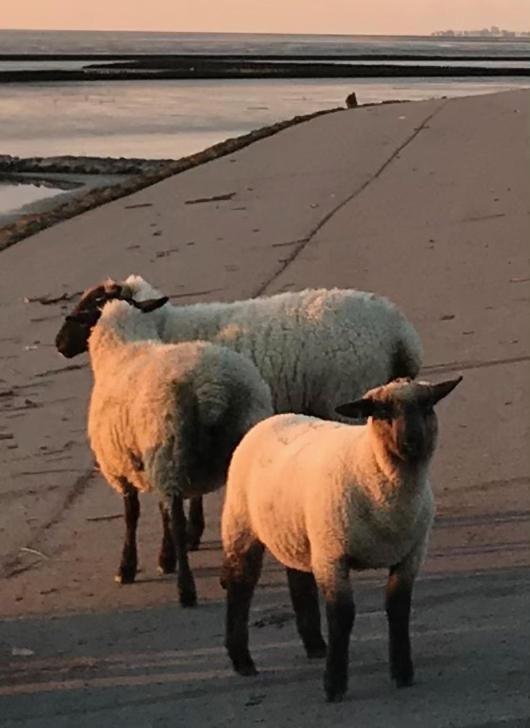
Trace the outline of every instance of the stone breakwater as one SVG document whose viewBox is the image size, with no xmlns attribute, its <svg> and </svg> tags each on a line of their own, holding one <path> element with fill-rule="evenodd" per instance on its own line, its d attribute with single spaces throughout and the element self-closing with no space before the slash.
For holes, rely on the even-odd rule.
<svg viewBox="0 0 530 728">
<path fill-rule="evenodd" d="M 24 158 L 8 155 L 0 155 L 0 174 L 3 175 L 28 173 L 33 174 L 74 174 L 97 175 L 127 175 L 148 174 L 157 172 L 161 167 L 176 160 L 164 159 L 151 160 L 132 158 L 118 158 L 82 157 L 67 155 L 52 157 L 28 157 Z"/>
<path fill-rule="evenodd" d="M 259 140 L 275 134 L 287 128 L 319 116 L 344 110 L 338 107 L 291 118 L 221 142 L 195 154 L 176 160 L 153 160 L 64 156 L 48 158 L 37 157 L 24 159 L 6 155 L 0 156 L 0 173 L 6 176 L 25 173 L 38 174 L 44 178 L 47 174 L 112 175 L 120 176 L 120 181 L 106 186 L 72 193 L 68 200 L 43 211 L 31 212 L 0 228 L 0 251 L 41 230 L 123 196 L 130 194 L 169 177 L 241 149 Z"/>
</svg>

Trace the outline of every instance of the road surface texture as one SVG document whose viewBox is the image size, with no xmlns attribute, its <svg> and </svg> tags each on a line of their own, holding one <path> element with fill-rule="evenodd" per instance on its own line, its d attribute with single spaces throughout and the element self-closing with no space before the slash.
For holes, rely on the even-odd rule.
<svg viewBox="0 0 530 728">
<path fill-rule="evenodd" d="M 235 725 L 272 727 L 519 728 L 530 726 L 529 337 L 530 144 L 528 139 L 530 90 L 493 95 L 359 108 L 323 116 L 45 230 L 0 253 L 0 617 L 0 724 L 4 727 L 146 727 L 227 728 Z M 70 361 L 59 358 L 52 341 L 72 301 L 58 300 L 110 276 L 121 278 L 134 271 L 142 274 L 178 302 L 226 300 L 315 286 L 353 287 L 377 291 L 395 300 L 417 326 L 425 343 L 425 375 L 437 378 L 463 373 L 464 383 L 439 408 L 441 435 L 432 475 L 438 511 L 429 554 L 416 589 L 412 632 L 418 683 L 409 690 L 395 690 L 388 679 L 382 571 L 354 577 L 358 615 L 352 636 L 349 692 L 343 704 L 325 704 L 321 682 L 323 665 L 306 662 L 297 638 L 282 569 L 270 558 L 266 563 L 251 615 L 251 640 L 260 675 L 255 679 L 233 676 L 223 649 L 224 596 L 218 582 L 220 552 L 218 523 L 222 494 L 207 497 L 207 529 L 202 549 L 191 556 L 201 604 L 195 611 L 178 608 L 173 578 L 155 574 L 160 528 L 155 497 L 144 497 L 140 531 L 141 572 L 135 585 L 119 586 L 113 582 L 122 540 L 121 500 L 98 476 L 84 436 L 90 373 L 86 355 Z"/>
</svg>

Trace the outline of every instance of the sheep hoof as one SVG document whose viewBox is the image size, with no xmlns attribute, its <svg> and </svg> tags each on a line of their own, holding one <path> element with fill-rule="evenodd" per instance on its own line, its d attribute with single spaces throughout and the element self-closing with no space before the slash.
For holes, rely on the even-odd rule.
<svg viewBox="0 0 530 728">
<path fill-rule="evenodd" d="M 179 595 L 179 602 L 182 607 L 188 608 L 197 606 L 197 596 L 195 590 L 180 591 Z"/>
<path fill-rule="evenodd" d="M 250 659 L 238 661 L 234 659 L 233 664 L 234 670 L 240 675 L 245 677 L 249 677 L 256 676 L 258 672 L 251 658 Z"/>
<path fill-rule="evenodd" d="M 181 595 L 179 601 L 181 606 L 187 608 L 197 607 L 197 599 L 196 595 Z"/>
<path fill-rule="evenodd" d="M 134 583 L 135 579 L 136 573 L 125 569 L 121 569 L 114 577 L 114 582 L 121 584 L 130 584 Z"/>
<path fill-rule="evenodd" d="M 159 562 L 157 567 L 157 571 L 160 575 L 169 574 L 175 573 L 176 569 L 176 563 L 163 562 Z"/>
<path fill-rule="evenodd" d="M 328 676 L 328 674 L 325 674 L 324 679 L 324 688 L 327 702 L 341 702 L 343 699 L 347 689 L 347 678 L 338 676 L 333 679 Z"/>
<path fill-rule="evenodd" d="M 414 675 L 408 675 L 406 676 L 398 676 L 394 678 L 395 682 L 397 688 L 402 688 L 409 687 L 414 685 Z"/>
<path fill-rule="evenodd" d="M 190 551 L 195 551 L 199 550 L 200 544 L 200 537 L 197 538 L 192 536 L 188 536 L 187 541 L 187 550 Z"/>
<path fill-rule="evenodd" d="M 344 690 L 340 690 L 326 689 L 326 701 L 331 703 L 335 703 L 342 702 L 346 691 Z"/>
<path fill-rule="evenodd" d="M 327 649 L 325 645 L 309 649 L 306 650 L 307 657 L 311 660 L 324 659 L 327 654 Z"/>
</svg>

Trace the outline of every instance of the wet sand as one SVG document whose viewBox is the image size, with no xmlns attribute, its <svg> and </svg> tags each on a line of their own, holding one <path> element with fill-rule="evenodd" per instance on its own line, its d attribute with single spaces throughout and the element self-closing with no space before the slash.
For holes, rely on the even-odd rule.
<svg viewBox="0 0 530 728">
<path fill-rule="evenodd" d="M 282 727 L 314 722 L 327 725 L 523 728 L 530 719 L 527 684 L 530 584 L 528 411 L 530 400 L 528 307 L 530 208 L 529 92 L 519 91 L 489 96 L 370 107 L 321 116 L 50 227 L 0 252 L 1 285 L 0 454 L 3 476 L 0 486 L 0 550 L 3 555 L 0 585 L 0 698 L 5 726 L 148 725 L 230 726 L 234 724 Z M 122 541 L 121 502 L 96 474 L 84 434 L 90 377 L 86 358 L 62 361 L 53 349 L 53 337 L 77 292 L 108 275 L 119 277 L 139 272 L 178 301 L 229 299 L 313 286 L 348 286 L 378 291 L 395 300 L 417 326 L 426 346 L 425 374 L 436 378 L 462 371 L 465 380 L 452 400 L 440 406 L 441 436 L 432 477 L 439 515 L 415 600 L 414 637 L 418 684 L 408 691 L 394 691 L 387 678 L 385 621 L 382 609 L 383 573 L 355 577 L 358 614 L 352 641 L 350 691 L 344 704 L 330 707 L 323 702 L 320 665 L 306 663 L 297 640 L 282 569 L 269 559 L 256 596 L 251 637 L 261 675 L 252 681 L 232 676 L 222 646 L 223 594 L 218 583 L 220 495 L 208 497 L 205 546 L 191 557 L 202 605 L 190 612 L 176 607 L 173 579 L 157 577 L 155 567 L 160 531 L 154 498 L 144 498 L 140 532 L 141 573 L 136 585 L 121 588 L 112 582 Z"/>
</svg>

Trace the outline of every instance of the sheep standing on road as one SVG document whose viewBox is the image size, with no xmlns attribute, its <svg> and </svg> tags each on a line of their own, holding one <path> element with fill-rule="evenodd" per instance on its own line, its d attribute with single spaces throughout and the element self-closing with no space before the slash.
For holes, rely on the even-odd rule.
<svg viewBox="0 0 530 728">
<path fill-rule="evenodd" d="M 74 335 L 80 331 L 87 336 L 94 381 L 89 410 L 88 429 L 90 443 L 104 477 L 124 497 L 126 534 L 117 580 L 123 583 L 134 581 L 137 568 L 136 532 L 139 515 L 138 492 L 155 491 L 159 496 L 164 527 L 164 536 L 158 566 L 165 573 L 178 569 L 178 586 L 181 605 L 190 606 L 196 604 L 196 591 L 187 556 L 183 498 L 203 495 L 224 485 L 231 455 L 244 434 L 255 424 L 273 413 L 269 388 L 250 360 L 226 348 L 202 341 L 163 345 L 157 338 L 152 312 L 167 302 L 165 297 L 140 303 L 115 300 L 115 284 L 110 283 L 88 290 L 57 336 L 57 347 L 66 355 L 79 345 Z"/>
<path fill-rule="evenodd" d="M 336 404 L 359 397 L 367 390 L 398 377 L 416 377 L 421 366 L 422 350 L 420 339 L 413 326 L 392 302 L 372 293 L 353 290 L 320 289 L 286 293 L 229 303 L 203 303 L 181 306 L 166 305 L 151 314 L 158 338 L 168 343 L 201 339 L 224 345 L 248 357 L 256 366 L 271 390 L 275 413 L 294 412 L 332 420 L 340 419 L 335 411 Z M 122 283 L 112 282 L 117 297 L 138 301 L 160 297 L 160 293 L 140 276 L 131 275 Z M 189 547 L 197 549 L 204 526 L 201 498 L 193 498 L 190 506 Z M 89 330 L 70 322 L 67 326 L 72 343 L 67 356 L 74 356 L 87 350 Z"/>
<path fill-rule="evenodd" d="M 355 426 L 288 414 L 272 417 L 254 427 L 237 447 L 230 466 L 222 522 L 222 536 L 224 553 L 223 584 L 227 590 L 226 645 L 235 670 L 245 676 L 256 672 L 248 647 L 248 616 L 251 599 L 259 575 L 265 545 L 287 569 L 289 587 L 300 635 L 309 657 L 324 657 L 327 648 L 321 634 L 317 584 L 326 602 L 329 641 L 324 686 L 328 701 L 340 701 L 347 689 L 349 640 L 355 613 L 349 571 L 386 567 L 390 570 L 386 591 L 391 676 L 400 687 L 413 684 L 413 671 L 409 635 L 409 619 L 413 584 L 424 555 L 435 509 L 429 478 L 429 466 L 437 439 L 437 419 L 432 407 L 456 387 L 461 378 L 436 384 L 400 379 L 368 392 L 362 399 L 338 407 L 338 413 L 349 418 L 368 417 L 367 425 Z"/>
</svg>

